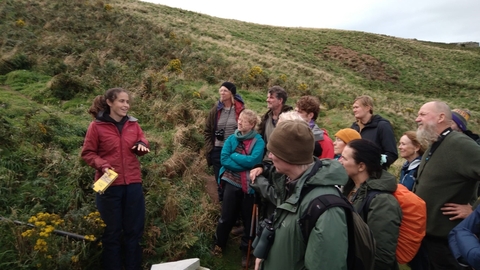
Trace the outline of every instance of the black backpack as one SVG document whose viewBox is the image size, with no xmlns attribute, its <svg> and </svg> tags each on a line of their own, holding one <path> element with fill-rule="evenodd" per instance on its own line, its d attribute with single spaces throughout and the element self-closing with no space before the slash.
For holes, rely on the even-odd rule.
<svg viewBox="0 0 480 270">
<path fill-rule="evenodd" d="M 333 207 L 342 207 L 346 214 L 348 230 L 348 244 L 347 265 L 348 269 L 353 269 L 370 270 L 374 269 L 376 244 L 371 231 L 368 226 L 354 209 L 353 207 L 346 197 L 338 191 L 339 195 L 329 194 L 322 195 L 317 197 L 311 201 L 307 209 L 302 215 L 299 222 L 304 240 L 307 242 L 312 229 L 314 228 L 318 218 L 322 214 L 327 210 Z M 305 192 L 301 192 L 307 194 L 311 189 L 307 187 Z"/>
</svg>

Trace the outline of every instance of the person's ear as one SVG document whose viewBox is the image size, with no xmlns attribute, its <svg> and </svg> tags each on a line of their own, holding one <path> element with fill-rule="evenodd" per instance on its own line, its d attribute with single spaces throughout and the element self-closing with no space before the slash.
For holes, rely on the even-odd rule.
<svg viewBox="0 0 480 270">
<path fill-rule="evenodd" d="M 358 171 L 361 172 L 365 171 L 366 170 L 366 166 L 365 163 L 361 162 L 358 164 Z"/>
<path fill-rule="evenodd" d="M 307 114 L 307 116 L 309 119 L 313 119 L 314 114 L 315 113 L 311 112 Z"/>
<path fill-rule="evenodd" d="M 445 121 L 446 119 L 445 114 L 444 113 L 440 113 L 439 115 L 438 122 L 436 123 L 441 123 Z"/>
</svg>

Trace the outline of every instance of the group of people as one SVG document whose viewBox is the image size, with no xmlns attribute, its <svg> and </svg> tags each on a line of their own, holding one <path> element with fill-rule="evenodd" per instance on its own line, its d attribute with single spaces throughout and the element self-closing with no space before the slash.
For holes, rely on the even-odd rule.
<svg viewBox="0 0 480 270">
<path fill-rule="evenodd" d="M 403 212 L 393 194 L 399 181 L 425 201 L 427 208 L 427 223 L 426 234 L 417 255 L 409 264 L 412 269 L 467 269 L 480 268 L 479 252 L 480 210 L 472 214 L 472 205 L 476 202 L 480 167 L 480 141 L 478 136 L 466 128 L 470 113 L 466 110 L 451 110 L 445 102 L 435 101 L 426 103 L 418 110 L 418 130 L 405 132 L 397 145 L 392 126 L 389 121 L 373 113 L 373 99 L 367 95 L 355 98 L 352 109 L 356 120 L 350 128 L 340 129 L 331 140 L 327 131 L 314 123 L 319 114 L 320 101 L 312 96 L 303 96 L 295 104 L 295 108 L 286 104 L 288 94 L 282 87 L 272 86 L 267 93 L 267 111 L 261 118 L 253 110 L 245 109 L 245 104 L 232 82 L 224 82 L 219 89 L 220 98 L 208 115 L 204 131 L 207 162 L 213 166 L 222 208 L 216 231 L 213 252 L 217 255 L 225 250 L 230 232 L 238 218 L 242 220 L 244 228 L 240 246 L 242 253 L 242 266 L 248 266 L 252 243 L 257 233 L 253 233 L 254 220 L 261 220 L 271 233 L 267 247 L 256 261 L 256 269 L 347 269 L 348 233 L 346 212 L 339 208 L 330 208 L 319 217 L 307 239 L 303 239 L 298 221 L 312 199 L 325 194 L 347 197 L 356 211 L 361 212 L 369 190 L 384 191 L 373 198 L 363 218 L 370 228 L 376 241 L 375 269 L 398 269 L 395 252 Z M 118 173 L 118 177 L 104 193 L 95 195 L 97 207 L 106 226 L 102 239 L 104 269 L 141 269 L 141 252 L 140 242 L 144 231 L 145 207 L 140 166 L 137 156 L 149 153 L 149 144 L 135 117 L 127 115 L 130 105 L 130 94 L 123 88 L 113 88 L 96 97 L 89 110 L 93 120 L 88 128 L 81 154 L 86 163 L 96 169 L 95 180 L 112 170 Z M 386 170 L 398 157 L 398 150 L 405 162 L 398 180 Z M 261 209 L 255 210 L 259 201 Z M 259 231 L 258 240 L 264 234 Z"/>
<path fill-rule="evenodd" d="M 264 256 L 256 259 L 256 269 L 347 269 L 348 231 L 345 212 L 339 208 L 329 209 L 319 217 L 307 241 L 303 240 L 298 221 L 312 199 L 324 194 L 333 194 L 346 197 L 356 211 L 361 212 L 370 190 L 382 191 L 370 200 L 367 211 L 362 217 L 370 228 L 376 241 L 375 269 L 399 269 L 395 254 L 402 217 L 402 209 L 393 194 L 399 182 L 424 200 L 427 207 L 427 222 L 426 235 L 417 254 L 409 264 L 412 269 L 470 269 L 468 256 L 459 252 L 463 248 L 450 249 L 448 239 L 450 231 L 471 213 L 477 194 L 477 183 L 480 178 L 480 147 L 477 143 L 478 137 L 466 128 L 470 113 L 466 110 L 451 110 L 445 102 L 436 101 L 428 102 L 421 107 L 415 120 L 418 125 L 417 131 L 405 131 L 397 144 L 391 123 L 373 112 L 373 99 L 365 95 L 355 98 L 352 108 L 356 121 L 349 127 L 335 132 L 333 142 L 325 129 L 319 127 L 315 122 L 319 114 L 320 102 L 315 96 L 300 97 L 293 107 L 286 105 L 287 93 L 282 87 L 274 86 L 269 89 L 267 95 L 267 112 L 261 118 L 257 128 L 256 114 L 250 110 L 238 111 L 238 120 L 227 122 L 229 111 L 235 109 L 236 89 L 232 83 L 226 81 L 220 88 L 220 99 L 213 108 L 206 122 L 205 135 L 209 163 L 220 168 L 216 174 L 222 210 L 218 223 L 215 237 L 214 254 L 222 253 L 226 246 L 229 233 L 240 216 L 244 229 L 240 248 L 242 252 L 242 267 L 248 266 L 249 250 L 258 251 L 251 244 L 255 237 L 261 240 L 261 234 L 252 234 L 256 204 L 260 202 L 260 220 L 268 223 L 274 236 Z M 399 154 L 405 160 L 398 179 L 387 171 L 391 164 L 397 160 Z M 475 223 L 474 237 L 479 234 L 480 210 L 473 221 L 464 220 L 462 228 Z M 246 120 L 242 119 L 243 111 L 250 116 L 247 127 L 243 124 Z M 226 103 L 222 101 L 224 89 L 230 91 Z M 227 130 L 222 138 L 216 135 Z M 460 247 L 460 241 L 454 241 Z"/>
</svg>

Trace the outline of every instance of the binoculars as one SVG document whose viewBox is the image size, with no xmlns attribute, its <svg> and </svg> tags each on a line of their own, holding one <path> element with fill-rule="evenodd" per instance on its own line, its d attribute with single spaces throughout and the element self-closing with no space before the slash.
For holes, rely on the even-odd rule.
<svg viewBox="0 0 480 270">
<path fill-rule="evenodd" d="M 273 224 L 271 220 L 269 219 L 265 219 L 262 227 L 260 227 L 257 233 L 257 238 L 256 236 L 254 243 L 253 241 L 252 247 L 254 248 L 254 252 L 253 253 L 256 258 L 265 259 L 267 258 L 270 249 L 273 244 L 275 236 L 275 229 L 273 228 Z"/>
<path fill-rule="evenodd" d="M 221 130 L 215 131 L 215 136 L 217 140 L 222 141 L 224 140 L 225 133 L 224 129 L 219 129 Z"/>
</svg>

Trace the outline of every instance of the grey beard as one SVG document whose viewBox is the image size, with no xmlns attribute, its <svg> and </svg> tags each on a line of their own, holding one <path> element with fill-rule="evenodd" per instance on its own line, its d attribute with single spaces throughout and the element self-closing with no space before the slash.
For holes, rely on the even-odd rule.
<svg viewBox="0 0 480 270">
<path fill-rule="evenodd" d="M 438 140 L 438 135 L 435 130 L 435 125 L 425 124 L 423 129 L 417 129 L 417 138 L 421 144 L 422 144 L 428 147 L 430 145 Z"/>
</svg>

